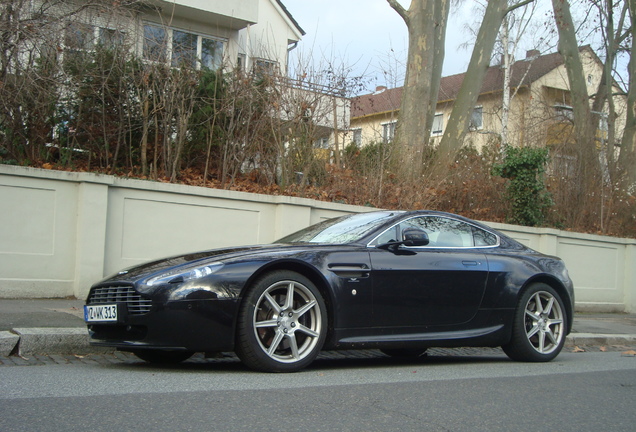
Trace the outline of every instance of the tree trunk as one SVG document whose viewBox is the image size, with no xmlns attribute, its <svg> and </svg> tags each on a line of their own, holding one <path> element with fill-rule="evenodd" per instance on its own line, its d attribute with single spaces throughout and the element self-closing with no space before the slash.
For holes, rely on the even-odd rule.
<svg viewBox="0 0 636 432">
<path fill-rule="evenodd" d="M 625 173 L 629 188 L 633 190 L 636 184 L 636 58 L 634 55 L 636 48 L 636 30 L 634 27 L 634 15 L 636 12 L 636 0 L 629 0 L 630 5 L 631 33 L 631 42 L 632 44 L 628 69 L 629 75 L 627 102 L 626 124 L 621 143 L 621 149 L 619 159 L 619 165 L 622 171 Z"/>
<path fill-rule="evenodd" d="M 503 19 L 509 10 L 507 0 L 489 0 L 483 20 L 478 33 L 468 68 L 453 107 L 452 113 L 441 141 L 432 169 L 433 173 L 443 173 L 447 168 L 448 164 L 454 157 L 463 144 L 464 138 L 469 128 L 471 116 L 479 95 L 484 76 L 489 66 L 494 45 Z"/>
<path fill-rule="evenodd" d="M 501 131 L 501 141 L 500 145 L 502 150 L 508 142 L 508 129 L 511 97 L 510 94 L 510 84 L 511 76 L 510 72 L 511 62 L 511 55 L 509 51 L 509 35 L 510 33 L 508 16 L 504 16 L 503 22 L 501 28 L 501 41 L 503 48 L 503 58 L 504 78 L 502 104 L 502 115 L 501 122 L 502 126 Z"/>
<path fill-rule="evenodd" d="M 576 140 L 576 152 L 578 156 L 579 184 L 578 199 L 589 197 L 599 187 L 600 175 L 600 169 L 594 133 L 596 128 L 592 120 L 586 81 L 573 22 L 568 1 L 564 0 L 552 0 L 555 18 L 559 36 L 558 49 L 564 60 L 570 87 L 571 102 L 574 116 L 574 132 Z"/>
<path fill-rule="evenodd" d="M 142 126 L 141 149 L 141 155 L 142 175 L 144 176 L 148 175 L 148 162 L 147 158 L 148 146 L 148 141 L 149 123 L 150 119 L 149 114 L 149 102 L 146 97 L 142 104 L 142 119 L 143 123 Z"/>
<path fill-rule="evenodd" d="M 409 44 L 404 88 L 395 139 L 397 159 L 401 167 L 410 167 L 408 175 L 418 177 L 422 170 L 422 158 L 429 139 L 436 108 L 444 56 L 445 31 L 449 12 L 449 0 L 412 0 L 408 12 L 395 0 L 387 0 L 390 5 L 405 21 L 409 34 Z"/>
</svg>

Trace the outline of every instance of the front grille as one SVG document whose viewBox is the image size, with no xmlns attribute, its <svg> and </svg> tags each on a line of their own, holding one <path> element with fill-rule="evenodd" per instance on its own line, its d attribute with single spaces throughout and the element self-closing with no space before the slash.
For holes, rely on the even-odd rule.
<svg viewBox="0 0 636 432">
<path fill-rule="evenodd" d="M 88 304 L 101 304 L 124 303 L 127 305 L 128 313 L 134 315 L 141 315 L 149 312 L 153 302 L 149 299 L 143 297 L 130 286 L 111 286 L 109 287 L 102 287 L 96 288 L 91 292 L 87 301 Z"/>
</svg>

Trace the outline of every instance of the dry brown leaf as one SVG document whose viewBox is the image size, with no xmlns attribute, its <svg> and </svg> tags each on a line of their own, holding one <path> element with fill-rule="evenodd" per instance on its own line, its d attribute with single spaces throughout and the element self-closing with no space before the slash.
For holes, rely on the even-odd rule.
<svg viewBox="0 0 636 432">
<path fill-rule="evenodd" d="M 608 348 L 604 346 L 602 346 L 599 348 L 601 352 L 607 352 L 608 350 Z"/>
<path fill-rule="evenodd" d="M 622 355 L 623 356 L 636 357 L 636 350 L 629 350 L 621 353 Z"/>
<path fill-rule="evenodd" d="M 585 352 L 586 352 L 586 350 L 580 347 L 576 346 L 575 346 L 572 352 L 576 353 Z"/>
</svg>

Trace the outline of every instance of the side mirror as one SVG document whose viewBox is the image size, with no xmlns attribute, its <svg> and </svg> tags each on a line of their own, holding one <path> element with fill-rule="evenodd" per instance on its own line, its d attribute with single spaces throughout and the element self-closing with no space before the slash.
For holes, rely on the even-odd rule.
<svg viewBox="0 0 636 432">
<path fill-rule="evenodd" d="M 403 239 L 402 244 L 413 247 L 424 246 L 428 245 L 430 241 L 428 236 L 426 232 L 420 229 L 414 228 L 406 228 L 402 233 Z"/>
</svg>

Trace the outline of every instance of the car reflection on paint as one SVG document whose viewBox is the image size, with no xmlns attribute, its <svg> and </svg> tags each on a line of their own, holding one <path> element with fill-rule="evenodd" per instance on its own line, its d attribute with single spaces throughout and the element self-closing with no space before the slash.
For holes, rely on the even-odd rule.
<svg viewBox="0 0 636 432">
<path fill-rule="evenodd" d="M 169 363 L 184 361 L 194 353 L 234 351 L 245 365 L 256 370 L 276 372 L 297 371 L 309 365 L 321 350 L 376 348 L 391 356 L 420 356 L 430 347 L 499 346 L 514 360 L 539 362 L 552 360 L 561 350 L 572 325 L 574 297 L 573 285 L 560 258 L 543 255 L 478 222 L 448 213 L 425 211 L 382 211 L 350 215 L 328 220 L 281 239 L 274 244 L 205 251 L 155 261 L 127 269 L 92 286 L 85 306 L 91 344 L 129 351 L 148 362 Z"/>
</svg>

